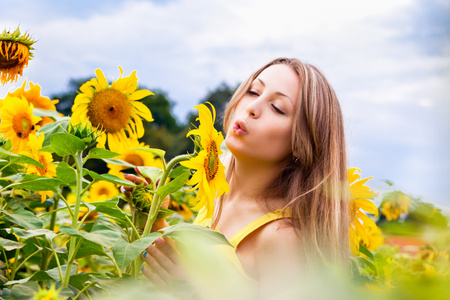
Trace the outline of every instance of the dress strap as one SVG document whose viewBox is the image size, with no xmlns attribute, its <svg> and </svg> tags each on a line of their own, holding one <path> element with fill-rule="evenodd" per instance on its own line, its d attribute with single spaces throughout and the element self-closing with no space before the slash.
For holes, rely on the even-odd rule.
<svg viewBox="0 0 450 300">
<path fill-rule="evenodd" d="M 291 214 L 283 214 L 281 209 L 279 209 L 264 215 L 255 220 L 243 228 L 230 238 L 229 241 L 236 249 L 240 242 L 253 232 L 264 225 L 275 220 L 281 219 L 284 218 L 289 218 Z"/>
</svg>

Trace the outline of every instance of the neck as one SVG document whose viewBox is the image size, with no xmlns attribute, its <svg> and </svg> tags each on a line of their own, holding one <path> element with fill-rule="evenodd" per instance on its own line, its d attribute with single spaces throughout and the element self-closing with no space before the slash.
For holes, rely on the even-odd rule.
<svg viewBox="0 0 450 300">
<path fill-rule="evenodd" d="M 279 175 L 282 167 L 281 164 L 267 164 L 259 162 L 252 162 L 240 160 L 236 158 L 235 163 L 235 169 L 230 184 L 230 192 L 227 198 L 231 201 L 236 200 L 241 203 L 244 201 L 252 202 L 256 203 L 258 198 L 265 194 L 265 190 Z"/>
</svg>

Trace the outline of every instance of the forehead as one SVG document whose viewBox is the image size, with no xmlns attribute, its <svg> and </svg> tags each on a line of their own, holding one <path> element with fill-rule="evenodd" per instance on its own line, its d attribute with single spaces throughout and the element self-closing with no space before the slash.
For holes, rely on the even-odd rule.
<svg viewBox="0 0 450 300">
<path fill-rule="evenodd" d="M 263 84 L 265 88 L 266 88 L 275 93 L 281 93 L 287 96 L 292 100 L 295 101 L 299 93 L 300 87 L 300 80 L 298 75 L 294 69 L 286 65 L 282 64 L 277 64 L 268 67 L 261 72 L 256 78 L 253 83 L 259 82 Z"/>
</svg>

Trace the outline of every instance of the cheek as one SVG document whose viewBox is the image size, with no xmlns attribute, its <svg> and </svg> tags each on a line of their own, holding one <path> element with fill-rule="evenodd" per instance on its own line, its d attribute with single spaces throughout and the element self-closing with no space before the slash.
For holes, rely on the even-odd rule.
<svg viewBox="0 0 450 300">
<path fill-rule="evenodd" d="M 291 153 L 291 127 L 287 127 L 280 130 L 280 128 L 268 131 L 267 134 L 266 143 L 267 145 L 275 155 L 284 158 Z"/>
</svg>

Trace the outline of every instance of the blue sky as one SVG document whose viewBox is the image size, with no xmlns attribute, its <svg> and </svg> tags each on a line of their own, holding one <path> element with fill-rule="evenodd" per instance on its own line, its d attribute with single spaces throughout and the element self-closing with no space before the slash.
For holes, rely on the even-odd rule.
<svg viewBox="0 0 450 300">
<path fill-rule="evenodd" d="M 34 58 L 18 82 L 0 87 L 0 97 L 4 97 L 9 90 L 20 86 L 25 78 L 42 86 L 42 93 L 47 96 L 65 91 L 70 78 L 94 77 L 94 70 L 100 67 L 111 81 L 119 76 L 118 65 L 122 66 L 126 75 L 136 70 L 141 85 L 164 90 L 176 104 L 174 113 L 182 120 L 199 101 L 223 81 L 233 85 L 245 79 L 251 72 L 271 59 L 281 56 L 296 57 L 317 66 L 325 73 L 337 92 L 345 115 L 350 166 L 362 168 L 362 177 L 374 176 L 370 184 L 380 191 L 387 189 L 382 180 L 390 180 L 399 188 L 415 197 L 449 207 L 447 172 L 450 168 L 450 20 L 450 3 L 446 0 L 388 0 L 370 1 L 350 0 L 288 1 L 245 0 L 211 1 L 204 0 L 138 1 L 115 0 L 91 1 L 38 1 L 26 0 L 8 1 L 2 0 L 0 15 L 0 29 L 14 30 L 19 24 L 22 31 L 28 31 L 36 40 Z"/>
</svg>

